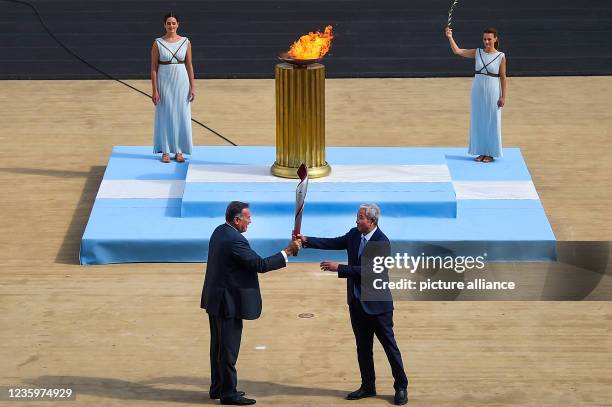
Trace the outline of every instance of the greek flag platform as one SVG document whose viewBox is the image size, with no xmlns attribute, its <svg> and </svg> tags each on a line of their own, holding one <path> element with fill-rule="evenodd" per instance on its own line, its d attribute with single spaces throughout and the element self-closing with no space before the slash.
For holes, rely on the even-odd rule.
<svg viewBox="0 0 612 407">
<path fill-rule="evenodd" d="M 490 164 L 476 163 L 464 148 L 394 147 L 327 147 L 326 158 L 332 168 L 331 176 L 310 180 L 302 224 L 302 233 L 308 236 L 336 237 L 343 234 L 355 225 L 356 213 L 360 203 L 373 202 L 380 206 L 382 214 L 379 225 L 392 242 L 395 251 L 418 254 L 430 247 L 443 247 L 458 255 L 486 255 L 488 260 L 529 261 L 546 261 L 555 259 L 555 238 L 519 149 L 504 148 L 504 157 Z M 296 180 L 277 178 L 269 173 L 275 158 L 275 148 L 270 146 L 246 147 L 204 146 L 196 147 L 186 163 L 162 163 L 149 146 L 115 146 L 113 150 L 96 198 L 81 244 L 80 259 L 82 264 L 96 264 L 138 262 L 202 262 L 207 260 L 208 239 L 215 227 L 224 222 L 224 212 L 228 201 L 237 200 L 249 202 L 253 220 L 246 235 L 254 250 L 263 256 L 275 253 L 286 245 L 293 229 Z M 290 261 L 346 260 L 345 252 L 325 252 L 308 249 Z"/>
</svg>

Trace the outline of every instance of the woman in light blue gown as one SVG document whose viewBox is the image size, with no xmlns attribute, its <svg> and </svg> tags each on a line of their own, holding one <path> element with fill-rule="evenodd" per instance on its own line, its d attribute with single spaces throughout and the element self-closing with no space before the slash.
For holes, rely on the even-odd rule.
<svg viewBox="0 0 612 407">
<path fill-rule="evenodd" d="M 154 153 L 162 153 L 161 162 L 170 163 L 170 154 L 174 153 L 177 162 L 185 162 L 183 155 L 192 153 L 191 103 L 195 97 L 194 76 L 192 61 L 191 43 L 188 38 L 179 36 L 177 32 L 179 21 L 177 16 L 171 13 L 164 17 L 164 26 L 167 33 L 154 41 L 151 52 L 151 78 L 153 91 L 152 100 L 155 106 L 154 143 Z"/>
<path fill-rule="evenodd" d="M 501 126 L 501 109 L 505 104 L 507 84 L 506 77 L 506 59 L 505 54 L 497 50 L 499 43 L 497 30 L 490 28 L 485 29 L 483 33 L 483 42 L 484 48 L 472 49 L 460 49 L 453 38 L 452 30 L 447 27 L 446 32 L 453 53 L 462 57 L 475 59 L 475 75 L 472 86 L 471 99 L 470 140 L 468 154 L 477 155 L 476 161 L 487 163 L 494 161 L 494 158 L 502 156 Z"/>
</svg>

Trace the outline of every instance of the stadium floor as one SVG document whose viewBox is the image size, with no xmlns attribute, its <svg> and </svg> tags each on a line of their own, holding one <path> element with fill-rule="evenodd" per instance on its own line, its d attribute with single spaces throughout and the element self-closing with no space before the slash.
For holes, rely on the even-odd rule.
<svg viewBox="0 0 612 407">
<path fill-rule="evenodd" d="M 133 406 L 159 401 L 168 404 L 209 403 L 208 323 L 199 306 L 203 264 L 139 264 L 86 267 L 78 265 L 79 245 L 112 145 L 151 145 L 154 108 L 147 98 L 111 81 L 5 81 L 0 95 L 3 153 L 0 174 L 2 217 L 2 250 L 0 358 L 4 367 L 0 375 L 0 386 L 70 386 L 78 392 L 74 406 L 95 404 Z M 510 406 L 607 405 L 612 397 L 612 345 L 609 328 L 612 317 L 611 302 L 395 302 L 396 334 L 410 380 L 410 406 Z M 610 77 L 511 78 L 504 118 L 504 145 L 520 147 L 557 240 L 612 240 L 612 177 Z M 239 387 L 258 400 L 258 405 L 347 405 L 342 396 L 358 386 L 359 378 L 343 283 L 319 271 L 316 264 L 306 263 L 261 276 L 264 311 L 260 320 L 246 323 L 238 366 Z M 340 79 L 327 81 L 327 141 L 330 146 L 461 146 L 467 143 L 470 79 Z M 198 80 L 193 116 L 242 146 L 274 144 L 274 88 L 271 80 Z M 367 404 L 387 406 L 392 394 L 392 378 L 381 347 L 374 345 L 380 396 Z M 195 145 L 226 145 L 221 139 L 194 124 Z M 129 81 L 148 92 L 149 82 Z M 313 313 L 314 318 L 298 318 L 300 313 Z"/>
</svg>

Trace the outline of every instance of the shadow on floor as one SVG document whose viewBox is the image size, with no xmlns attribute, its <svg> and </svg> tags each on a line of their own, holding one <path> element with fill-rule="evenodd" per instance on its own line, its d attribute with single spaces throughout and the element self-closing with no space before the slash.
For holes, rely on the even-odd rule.
<svg viewBox="0 0 612 407">
<path fill-rule="evenodd" d="M 72 218 L 54 262 L 62 264 L 80 264 L 79 258 L 80 244 L 98 190 L 106 168 L 105 166 L 91 166 L 89 173 L 83 173 L 82 177 L 86 177 L 86 181 L 80 196 L 79 201 L 73 213 Z"/>
<path fill-rule="evenodd" d="M 208 396 L 208 389 L 210 382 L 208 378 L 181 376 L 159 377 L 136 382 L 113 378 L 77 376 L 41 376 L 24 380 L 27 384 L 39 387 L 54 387 L 71 388 L 77 397 L 84 394 L 100 397 L 127 400 L 160 401 L 168 401 L 186 403 L 195 403 L 218 404 L 218 400 L 211 400 Z M 348 391 L 288 385 L 270 382 L 247 380 L 239 380 L 239 388 L 247 392 L 247 396 L 258 397 L 274 396 L 278 395 L 283 396 L 336 397 L 341 401 Z M 166 388 L 173 385 L 194 386 L 193 390 Z"/>
</svg>

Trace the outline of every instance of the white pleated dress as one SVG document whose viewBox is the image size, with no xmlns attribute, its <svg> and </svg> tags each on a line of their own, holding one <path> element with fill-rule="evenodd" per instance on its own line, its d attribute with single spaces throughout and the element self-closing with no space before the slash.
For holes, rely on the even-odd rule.
<svg viewBox="0 0 612 407">
<path fill-rule="evenodd" d="M 189 39 L 185 37 L 174 43 L 167 42 L 161 38 L 157 38 L 156 42 L 160 56 L 157 74 L 157 83 L 160 100 L 155 109 L 154 142 L 154 153 L 178 153 L 191 154 L 192 148 L 191 105 L 189 101 L 189 79 L 185 64 L 185 58 L 189 43 Z"/>
<path fill-rule="evenodd" d="M 501 92 L 501 85 L 499 75 L 502 59 L 505 53 L 497 52 L 488 54 L 481 49 L 477 49 L 475 57 L 475 75 L 472 86 L 471 95 L 471 112 L 469 154 L 496 157 L 502 157 L 501 122 L 501 109 L 497 105 Z"/>
</svg>

